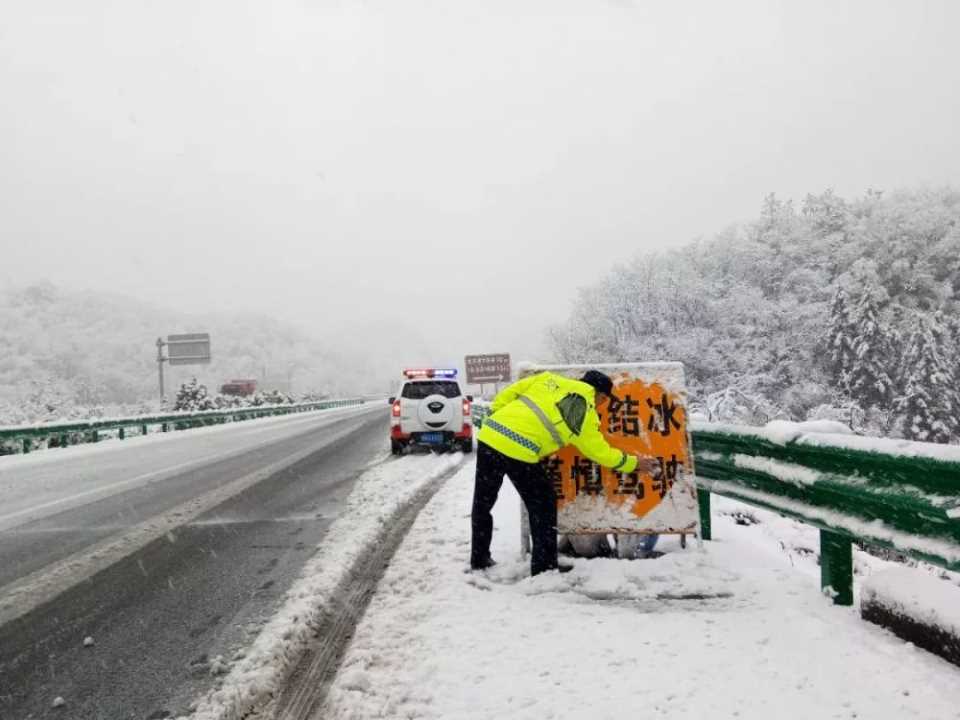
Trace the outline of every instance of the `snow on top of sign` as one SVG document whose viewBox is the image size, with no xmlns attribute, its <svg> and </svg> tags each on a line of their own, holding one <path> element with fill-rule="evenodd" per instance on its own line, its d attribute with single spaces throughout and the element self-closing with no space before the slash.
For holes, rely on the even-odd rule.
<svg viewBox="0 0 960 720">
<path fill-rule="evenodd" d="M 896 439 L 872 437 L 841 433 L 834 429 L 824 433 L 824 422 L 820 421 L 809 423 L 788 423 L 784 421 L 777 421 L 764 427 L 757 427 L 720 423 L 707 423 L 693 422 L 691 429 L 695 431 L 715 432 L 736 435 L 747 435 L 763 439 L 778 445 L 784 445 L 791 442 L 802 445 L 817 447 L 828 447 L 873 452 L 902 457 L 921 458 L 960 464 L 960 446 L 918 442 Z M 828 422 L 826 426 L 836 426 L 841 424 Z"/>
<path fill-rule="evenodd" d="M 918 573 L 914 568 L 890 568 L 872 575 L 863 584 L 861 596 L 864 601 L 874 600 L 921 623 L 935 626 L 956 635 L 960 635 L 960 588 L 953 584 L 938 577 Z"/>
<path fill-rule="evenodd" d="M 685 481 L 678 478 L 674 485 L 667 493 L 660 503 L 647 513 L 643 518 L 643 523 L 653 528 L 672 528 L 679 529 L 687 527 L 691 527 L 689 521 L 691 517 L 699 518 L 699 510 L 695 492 L 691 481 Z"/>
</svg>

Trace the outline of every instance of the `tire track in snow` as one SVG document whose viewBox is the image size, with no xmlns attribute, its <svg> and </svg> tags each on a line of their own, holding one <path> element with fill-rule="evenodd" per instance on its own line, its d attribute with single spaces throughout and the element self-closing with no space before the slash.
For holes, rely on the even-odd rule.
<svg viewBox="0 0 960 720">
<path fill-rule="evenodd" d="M 180 720 L 246 720 L 274 718 L 281 712 L 285 718 L 305 718 L 323 702 L 325 692 L 383 573 L 417 516 L 445 481 L 461 470 L 464 459 L 462 455 L 445 458 L 416 456 L 375 465 L 354 489 L 339 520 L 331 527 L 317 555 L 312 559 L 298 583 L 288 592 L 285 605 L 277 612 L 242 659 L 237 662 L 219 687 L 191 704 L 191 711 Z"/>
<path fill-rule="evenodd" d="M 335 593 L 316 630 L 316 640 L 294 670 L 274 710 L 270 715 L 250 717 L 268 717 L 278 720 L 313 720 L 321 707 L 355 631 L 370 601 L 392 558 L 421 511 L 440 488 L 442 484 L 460 470 L 460 465 L 452 468 L 428 484 L 395 513 L 384 532 L 369 545 L 371 551 L 358 559 L 348 576 Z"/>
</svg>

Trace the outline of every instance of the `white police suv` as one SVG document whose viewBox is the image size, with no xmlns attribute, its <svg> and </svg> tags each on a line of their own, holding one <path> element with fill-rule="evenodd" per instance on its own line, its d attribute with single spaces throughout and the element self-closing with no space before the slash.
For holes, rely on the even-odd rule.
<svg viewBox="0 0 960 720">
<path fill-rule="evenodd" d="M 423 446 L 438 450 L 459 450 L 466 453 L 473 452 L 473 430 L 471 418 L 472 396 L 463 396 L 457 380 L 457 369 L 404 369 L 404 379 L 397 396 L 389 399 L 391 406 L 391 449 L 394 455 L 401 455 L 409 446 Z"/>
</svg>

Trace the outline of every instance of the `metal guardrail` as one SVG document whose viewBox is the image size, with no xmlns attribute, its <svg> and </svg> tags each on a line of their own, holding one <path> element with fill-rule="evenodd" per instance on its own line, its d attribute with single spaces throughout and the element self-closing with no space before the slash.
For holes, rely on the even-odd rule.
<svg viewBox="0 0 960 720">
<path fill-rule="evenodd" d="M 475 429 L 479 430 L 482 426 L 484 420 L 490 413 L 490 408 L 488 404 L 480 404 L 475 401 L 471 407 L 471 418 Z"/>
<path fill-rule="evenodd" d="M 886 548 L 952 570 L 960 570 L 960 447 L 817 433 L 796 433 L 787 439 L 759 428 L 701 424 L 692 433 L 703 539 L 711 540 L 710 497 L 711 492 L 788 516 L 820 528 L 821 585 L 837 604 L 850 605 L 853 601 L 852 542 L 861 541 Z"/>
<path fill-rule="evenodd" d="M 128 417 L 6 427 L 0 427 L 0 454 L 2 454 L 2 446 L 12 444 L 24 453 L 30 453 L 38 443 L 46 441 L 48 447 L 60 447 L 100 441 L 105 433 L 117 431 L 117 437 L 121 440 L 128 436 L 128 430 L 137 429 L 136 435 L 147 435 L 151 426 L 160 426 L 160 431 L 180 430 L 264 417 L 361 405 L 365 399 L 345 399 L 326 401 L 278 405 L 268 405 L 184 413 L 174 413 Z"/>
<path fill-rule="evenodd" d="M 797 432 L 787 438 L 746 426 L 699 424 L 692 429 L 694 463 L 697 479 L 702 539 L 712 539 L 710 502 L 711 492 L 785 515 L 820 529 L 821 586 L 840 606 L 853 604 L 852 543 L 862 542 L 881 547 L 951 570 L 960 571 L 960 447 L 852 436 Z M 489 412 L 489 406 L 473 404 L 473 422 L 478 429 Z"/>
</svg>

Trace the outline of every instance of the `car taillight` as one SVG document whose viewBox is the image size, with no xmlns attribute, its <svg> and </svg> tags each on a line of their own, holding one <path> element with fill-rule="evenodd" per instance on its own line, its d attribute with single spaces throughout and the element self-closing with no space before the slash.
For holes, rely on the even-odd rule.
<svg viewBox="0 0 960 720">
<path fill-rule="evenodd" d="M 396 400 L 393 404 L 392 409 L 392 417 L 399 418 L 401 415 L 401 405 L 400 400 Z"/>
</svg>

